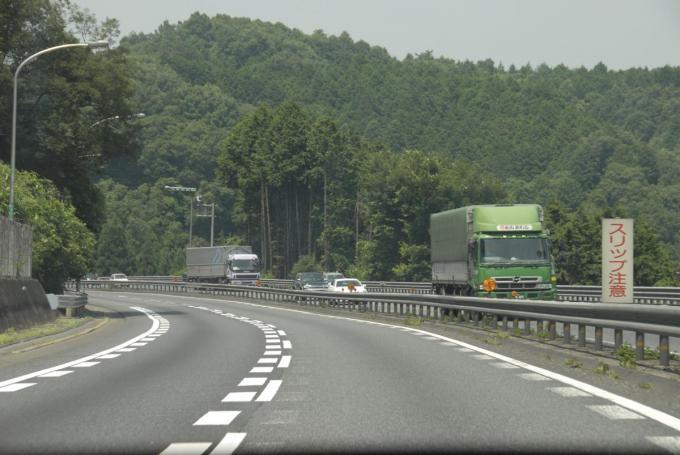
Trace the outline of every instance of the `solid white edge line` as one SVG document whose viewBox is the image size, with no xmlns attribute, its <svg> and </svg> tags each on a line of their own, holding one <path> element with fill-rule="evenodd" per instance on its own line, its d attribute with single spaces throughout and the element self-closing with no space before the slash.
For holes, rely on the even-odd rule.
<svg viewBox="0 0 680 455">
<path fill-rule="evenodd" d="M 153 311 L 140 307 L 130 307 L 130 308 L 143 313 L 150 319 L 153 321 L 150 329 L 140 335 L 137 336 L 118 345 L 100 352 L 65 363 L 17 377 L 0 382 L 0 389 L 8 385 L 18 383 L 28 379 L 58 370 L 64 369 L 94 359 L 99 356 L 110 353 L 130 345 L 147 336 L 158 328 L 159 322 L 153 315 Z"/>
<path fill-rule="evenodd" d="M 512 364 L 524 369 L 580 389 L 595 396 L 619 405 L 665 425 L 680 432 L 680 419 L 666 413 L 630 399 L 623 397 L 583 382 L 515 359 L 456 339 L 418 329 L 406 329 L 410 331 L 415 331 L 434 336 L 442 340 L 456 343 L 461 346 Z M 198 299 L 216 302 L 233 303 L 242 305 L 303 314 L 310 316 L 346 320 L 356 322 L 356 319 L 340 316 L 333 316 L 287 308 L 275 307 L 240 301 L 223 299 L 218 300 L 198 297 L 189 297 L 172 295 L 173 298 L 182 299 Z M 404 329 L 404 327 L 385 323 L 373 323 L 384 327 Z M 166 293 L 157 295 L 167 297 Z"/>
<path fill-rule="evenodd" d="M 15 392 L 32 386 L 38 384 L 36 383 L 15 383 L 2 387 L 0 387 L 0 392 Z"/>
</svg>

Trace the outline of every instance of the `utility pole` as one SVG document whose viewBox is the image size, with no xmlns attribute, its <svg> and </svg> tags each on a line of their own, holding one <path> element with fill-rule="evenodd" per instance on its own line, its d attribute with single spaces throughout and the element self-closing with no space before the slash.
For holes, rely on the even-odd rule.
<svg viewBox="0 0 680 455">
<path fill-rule="evenodd" d="M 188 247 L 191 248 L 192 244 L 192 239 L 193 217 L 193 196 L 190 199 L 190 209 L 189 232 L 189 243 Z M 192 192 L 197 192 L 196 188 L 191 187 L 175 186 L 171 186 L 165 185 L 164 188 L 171 191 Z"/>
<path fill-rule="evenodd" d="M 196 197 L 197 201 L 200 205 L 197 208 L 197 217 L 211 217 L 210 246 L 212 247 L 214 244 L 214 229 L 215 207 L 214 203 L 209 204 L 205 204 L 200 201 L 200 195 Z M 207 214 L 207 210 L 204 213 L 201 208 L 207 209 L 209 206 L 211 210 L 210 214 Z"/>
</svg>

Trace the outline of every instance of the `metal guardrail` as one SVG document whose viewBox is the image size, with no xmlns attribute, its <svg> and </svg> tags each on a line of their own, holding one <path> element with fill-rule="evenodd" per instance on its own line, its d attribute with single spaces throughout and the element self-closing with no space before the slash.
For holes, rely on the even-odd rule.
<svg viewBox="0 0 680 455">
<path fill-rule="evenodd" d="M 642 304 L 680 305 L 680 288 L 674 287 L 639 287 L 634 287 L 634 302 Z M 422 282 L 401 282 L 379 281 L 363 281 L 367 289 L 372 292 L 404 293 L 415 294 L 432 294 L 432 283 Z M 563 301 L 586 302 L 601 302 L 601 286 L 581 286 L 557 285 L 557 300 Z M 273 279 L 262 279 L 262 285 L 269 287 L 284 289 L 291 289 L 293 280 Z"/>
<path fill-rule="evenodd" d="M 535 322 L 539 333 L 546 327 L 547 339 L 554 340 L 558 337 L 557 323 L 562 323 L 562 338 L 564 343 L 571 344 L 575 342 L 582 347 L 586 347 L 586 327 L 595 327 L 595 340 L 593 345 L 596 350 L 603 350 L 603 329 L 614 329 L 614 350 L 623 345 L 623 331 L 635 332 L 635 353 L 637 362 L 645 359 L 645 334 L 655 334 L 659 336 L 659 361 L 662 366 L 670 366 L 669 337 L 680 337 L 680 308 L 673 306 L 654 306 L 642 304 L 614 304 L 543 301 L 452 296 L 375 293 L 353 293 L 315 292 L 278 289 L 272 287 L 170 282 L 133 281 L 125 282 L 97 281 L 81 282 L 81 288 L 111 290 L 127 289 L 131 290 L 185 294 L 192 293 L 238 297 L 278 302 L 346 309 L 351 311 L 374 312 L 395 315 L 412 315 L 447 322 L 455 318 L 458 323 L 466 322 L 474 325 L 487 324 L 493 329 L 508 330 L 510 321 L 516 330 L 522 329 L 525 334 L 531 333 L 531 324 Z M 577 327 L 577 338 L 571 336 L 571 327 L 574 323 Z"/>
<path fill-rule="evenodd" d="M 66 294 L 62 295 L 48 294 L 46 295 L 51 308 L 54 310 L 64 310 L 67 317 L 71 317 L 81 311 L 88 303 L 88 296 L 84 293 L 76 293 L 72 294 Z"/>
<path fill-rule="evenodd" d="M 645 287 L 639 286 L 634 288 L 634 303 L 646 304 L 680 305 L 680 287 Z M 428 282 L 403 282 L 381 281 L 363 281 L 368 291 L 373 292 L 387 293 L 432 294 L 432 284 Z M 586 302 L 600 302 L 601 286 L 587 286 L 557 285 L 557 300 L 563 301 Z M 261 286 L 279 289 L 292 289 L 294 280 L 288 279 L 261 279 Z M 182 281 L 180 276 L 132 276 L 128 279 L 135 281 Z"/>
</svg>

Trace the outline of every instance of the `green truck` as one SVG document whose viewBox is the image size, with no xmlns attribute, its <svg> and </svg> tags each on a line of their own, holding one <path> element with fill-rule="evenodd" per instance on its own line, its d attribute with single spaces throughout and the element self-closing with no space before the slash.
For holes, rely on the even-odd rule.
<svg viewBox="0 0 680 455">
<path fill-rule="evenodd" d="M 431 255 L 432 261 L 432 282 L 435 293 L 443 295 L 463 295 L 483 297 L 516 298 L 554 300 L 556 293 L 556 278 L 550 250 L 549 232 L 544 227 L 542 206 L 532 204 L 516 204 L 512 205 L 483 205 L 469 206 L 432 214 L 430 220 Z"/>
</svg>

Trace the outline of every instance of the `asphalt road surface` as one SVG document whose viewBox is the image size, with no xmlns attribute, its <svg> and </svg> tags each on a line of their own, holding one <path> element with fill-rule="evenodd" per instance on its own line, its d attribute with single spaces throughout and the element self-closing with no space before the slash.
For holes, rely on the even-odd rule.
<svg viewBox="0 0 680 455">
<path fill-rule="evenodd" d="M 680 453 L 680 419 L 668 414 L 570 378 L 461 341 L 414 328 L 245 302 L 147 294 L 90 292 L 90 302 L 111 310 L 111 321 L 93 333 L 22 354 L 0 357 L 0 453 L 98 453 L 207 454 L 291 452 L 348 452 L 515 451 Z"/>
</svg>

